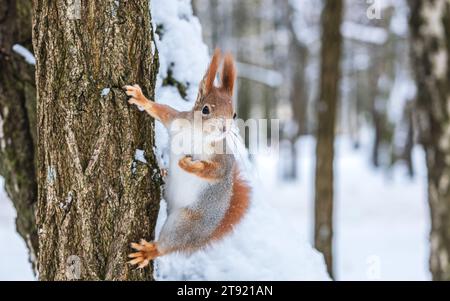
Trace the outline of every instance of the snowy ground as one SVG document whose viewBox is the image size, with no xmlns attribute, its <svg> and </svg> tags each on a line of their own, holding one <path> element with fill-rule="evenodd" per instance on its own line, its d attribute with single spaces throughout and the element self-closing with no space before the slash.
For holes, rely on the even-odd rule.
<svg viewBox="0 0 450 301">
<path fill-rule="evenodd" d="M 346 139 L 340 139 L 337 145 L 337 181 L 336 236 L 335 243 L 337 280 L 429 280 L 430 276 L 427 269 L 428 247 L 428 211 L 425 200 L 425 177 L 421 152 L 418 148 L 414 156 L 419 173 L 416 179 L 410 181 L 405 175 L 405 171 L 399 167 L 389 174 L 372 169 L 364 152 L 352 150 Z M 299 181 L 292 183 L 281 183 L 277 178 L 277 158 L 258 157 L 258 169 L 262 183 L 261 194 L 266 194 L 277 213 L 284 221 L 295 229 L 294 233 L 301 237 L 293 237 L 292 240 L 310 240 L 312 230 L 312 185 L 314 144 L 311 138 L 300 140 Z M 5 194 L 2 190 L 0 196 L 0 280 L 13 279 L 33 279 L 27 259 L 25 244 L 15 232 L 14 218 L 15 212 Z M 237 252 L 245 237 L 238 232 L 236 238 L 210 251 L 218 264 L 211 265 L 205 254 L 198 254 L 194 261 L 205 263 L 201 272 L 213 278 L 221 276 L 230 279 L 244 279 L 248 277 L 246 263 L 238 260 L 244 258 L 249 251 Z M 248 228 L 255 232 L 253 236 L 264 236 L 270 225 L 256 225 L 253 220 L 244 224 L 242 231 L 249 233 Z M 227 271 L 220 270 L 219 265 L 225 261 L 224 254 L 237 259 L 233 261 L 244 267 L 234 274 L 232 268 Z M 282 266 L 288 266 L 283 258 L 265 258 L 272 250 L 261 250 L 252 254 L 261 254 L 259 260 L 275 264 L 280 261 Z M 305 265 L 303 269 L 313 277 L 303 275 L 302 279 L 318 279 L 321 273 L 314 270 L 314 266 L 299 258 L 299 262 Z M 177 277 L 195 278 L 198 267 Z M 298 252 L 300 257 L 304 254 L 310 255 L 312 251 L 305 245 Z M 271 275 L 268 267 L 260 267 L 263 278 Z M 173 264 L 186 259 L 175 256 Z M 169 269 L 167 263 L 162 265 L 162 269 Z M 282 278 L 289 279 L 289 273 Z M 270 248 L 280 248 L 274 245 Z M 184 266 L 189 267 L 189 261 Z"/>
<path fill-rule="evenodd" d="M 0 281 L 7 280 L 33 280 L 34 278 L 32 272 L 31 265 L 29 264 L 26 246 L 24 242 L 16 232 L 15 221 L 15 210 L 12 204 L 8 198 L 3 188 L 4 184 L 3 178 L 0 178 L 0 257 Z"/>
</svg>

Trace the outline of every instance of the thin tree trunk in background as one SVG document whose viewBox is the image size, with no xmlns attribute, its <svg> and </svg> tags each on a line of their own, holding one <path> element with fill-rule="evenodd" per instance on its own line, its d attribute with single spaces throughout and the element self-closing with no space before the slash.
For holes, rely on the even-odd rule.
<svg viewBox="0 0 450 301">
<path fill-rule="evenodd" d="M 450 0 L 409 0 L 411 11 L 410 25 L 412 41 L 412 54 L 418 88 L 417 103 L 416 111 L 421 140 L 426 152 L 426 158 L 428 170 L 428 196 L 431 214 L 431 237 L 430 268 L 434 280 L 450 280 L 450 81 Z"/>
<path fill-rule="evenodd" d="M 127 255 L 131 250 L 128 244 L 141 238 L 152 239 L 159 206 L 161 180 L 153 151 L 154 142 L 153 123 L 151 118 L 128 105 L 121 87 L 125 84 L 139 83 L 148 97 L 153 98 L 158 63 L 153 40 L 148 0 L 124 1 L 52 1 L 34 0 L 33 40 L 37 63 L 36 68 L 38 132 L 38 203 L 37 220 L 39 236 L 39 276 L 41 280 L 87 279 L 92 280 L 152 280 L 152 268 L 137 271 L 127 265 Z M 144 151 L 146 162 L 138 155 Z M 82 4 L 78 11 L 77 3 Z"/>
<path fill-rule="evenodd" d="M 333 237 L 333 183 L 334 179 L 333 172 L 335 127 L 336 114 L 339 91 L 340 68 L 341 48 L 342 40 L 340 32 L 340 27 L 342 19 L 343 5 L 343 0 L 327 0 L 324 9 L 322 17 L 322 36 L 321 69 L 320 97 L 317 105 L 318 117 L 316 156 L 315 187 L 315 219 L 314 238 L 315 248 L 324 254 L 329 274 L 333 278 L 333 249 L 332 245 Z"/>
<path fill-rule="evenodd" d="M 290 100 L 294 117 L 298 127 L 296 138 L 308 134 L 308 95 L 306 85 L 306 70 L 308 51 L 303 45 L 292 46 L 295 50 L 296 61 L 298 62 L 297 67 L 293 72 L 292 84 L 290 94 Z"/>
<path fill-rule="evenodd" d="M 296 141 L 300 136 L 308 134 L 308 92 L 306 78 L 306 71 L 308 59 L 308 48 L 297 38 L 293 23 L 293 17 L 292 15 L 293 7 L 287 6 L 288 11 L 289 21 L 286 23 L 291 37 L 291 41 L 289 47 L 289 57 L 293 58 L 290 64 L 291 68 L 290 89 L 289 97 L 294 119 L 298 126 L 298 130 L 295 136 Z"/>
<path fill-rule="evenodd" d="M 308 95 L 306 86 L 306 71 L 308 55 L 308 49 L 302 44 L 297 39 L 291 22 L 289 22 L 292 41 L 290 46 L 291 56 L 295 62 L 292 71 L 289 97 L 295 123 L 298 127 L 295 133 L 288 137 L 290 144 L 290 157 L 291 163 L 287 170 L 284 178 L 287 180 L 296 180 L 298 176 L 297 167 L 298 151 L 297 146 L 297 142 L 301 136 L 308 134 Z"/>
<path fill-rule="evenodd" d="M 383 127 L 383 113 L 380 109 L 381 105 L 380 103 L 381 101 L 379 94 L 378 84 L 381 74 L 381 68 L 378 64 L 372 67 L 372 71 L 369 75 L 369 91 L 366 92 L 371 100 L 371 105 L 370 109 L 373 127 L 374 133 L 371 158 L 373 166 L 376 168 L 380 167 L 380 148 L 382 143 Z"/>
<path fill-rule="evenodd" d="M 5 189 L 17 212 L 16 224 L 18 232 L 25 241 L 30 253 L 30 260 L 34 269 L 38 245 L 38 237 L 35 222 L 35 208 L 37 200 L 37 188 L 35 166 L 36 120 L 35 115 L 36 97 L 35 93 L 34 66 L 26 62 L 25 58 L 14 51 L 13 46 L 18 47 L 22 46 L 32 53 L 32 15 L 32 5 L 30 1 L 20 0 L 21 1 L 2 0 L 0 7 L 0 173 L 5 179 Z"/>
<path fill-rule="evenodd" d="M 404 113 L 407 120 L 407 135 L 404 147 L 403 148 L 403 153 L 402 155 L 403 159 L 406 163 L 408 169 L 408 173 L 411 178 L 413 178 L 415 174 L 414 170 L 413 153 L 414 148 L 415 144 L 414 137 L 413 108 L 412 107 L 414 106 L 409 103 L 407 105 L 406 103 L 405 113 Z"/>
</svg>

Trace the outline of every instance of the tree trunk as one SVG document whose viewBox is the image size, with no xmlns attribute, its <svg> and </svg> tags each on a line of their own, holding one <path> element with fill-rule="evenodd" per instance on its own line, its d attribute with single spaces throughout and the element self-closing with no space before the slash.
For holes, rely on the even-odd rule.
<svg viewBox="0 0 450 301">
<path fill-rule="evenodd" d="M 428 196 L 431 212 L 431 240 L 430 267 L 434 280 L 450 280 L 450 85 L 449 81 L 450 75 L 450 0 L 410 0 L 411 14 L 410 25 L 412 40 L 412 54 L 418 88 L 417 103 L 418 124 L 422 143 L 425 147 L 428 171 Z"/>
<path fill-rule="evenodd" d="M 17 211 L 16 223 L 18 232 L 24 239 L 30 252 L 30 259 L 34 269 L 38 243 L 38 237 L 36 229 L 34 212 L 37 199 L 37 188 L 35 166 L 36 120 L 36 102 L 34 72 L 34 66 L 26 62 L 25 58 L 14 51 L 12 46 L 18 44 L 25 48 L 32 53 L 32 36 L 31 21 L 32 5 L 30 1 L 22 0 L 18 1 L 8 0 L 3 0 L 0 5 L 0 151 L 0 173 L 5 179 L 5 188 Z"/>
<path fill-rule="evenodd" d="M 290 65 L 292 65 L 291 71 L 290 88 L 289 98 L 293 114 L 293 118 L 297 124 L 298 128 L 297 132 L 295 136 L 295 141 L 300 136 L 308 134 L 308 93 L 306 77 L 306 72 L 308 57 L 308 48 L 301 42 L 297 39 L 292 21 L 288 21 L 288 28 L 291 36 L 291 40 L 289 50 L 289 55 L 292 61 Z"/>
<path fill-rule="evenodd" d="M 341 44 L 342 44 L 340 30 L 343 8 L 342 0 L 327 0 L 324 9 L 322 17 L 322 36 L 321 67 L 320 97 L 317 108 L 318 112 L 318 121 L 316 155 L 315 190 L 315 226 L 314 231 L 315 241 L 315 247 L 324 254 L 329 274 L 333 277 L 332 243 L 333 237 L 333 182 L 334 178 L 333 173 L 335 125 L 337 105 L 339 91 Z"/>
<path fill-rule="evenodd" d="M 153 40 L 148 0 L 124 1 L 54 1 L 34 0 L 33 40 L 37 63 L 36 67 L 38 150 L 38 202 L 37 221 L 39 237 L 39 276 L 41 280 L 62 280 L 71 279 L 94 280 L 152 280 L 152 268 L 140 271 L 131 269 L 127 264 L 127 255 L 131 250 L 128 244 L 141 238 L 153 239 L 156 219 L 159 207 L 161 179 L 153 152 L 154 140 L 153 119 L 128 105 L 125 94 L 121 88 L 124 84 L 138 83 L 148 97 L 153 98 L 158 63 Z M 139 154 L 145 153 L 145 160 Z"/>
<path fill-rule="evenodd" d="M 383 133 L 383 114 L 380 102 L 384 101 L 379 94 L 381 94 L 378 88 L 378 82 L 381 76 L 381 72 L 380 67 L 378 62 L 372 69 L 369 75 L 369 88 L 367 92 L 366 92 L 370 98 L 371 102 L 370 110 L 374 132 L 374 136 L 373 141 L 371 158 L 373 166 L 376 168 L 380 168 L 380 149 L 383 141 L 382 137 Z M 380 51 L 380 49 L 377 50 Z"/>
</svg>

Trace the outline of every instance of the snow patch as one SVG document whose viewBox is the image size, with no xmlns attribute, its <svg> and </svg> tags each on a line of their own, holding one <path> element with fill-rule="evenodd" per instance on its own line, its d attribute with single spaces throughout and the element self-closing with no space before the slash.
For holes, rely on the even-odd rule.
<svg viewBox="0 0 450 301">
<path fill-rule="evenodd" d="M 101 96 L 103 97 L 108 95 L 109 94 L 111 89 L 109 88 L 104 88 L 101 92 Z"/>
<path fill-rule="evenodd" d="M 323 256 L 302 239 L 301 235 L 283 219 L 281 213 L 268 203 L 257 191 L 253 198 L 259 202 L 253 202 L 246 217 L 231 235 L 202 251 L 197 252 L 189 256 L 181 254 L 173 254 L 157 259 L 155 276 L 159 280 L 201 280 L 242 281 L 259 280 L 263 281 L 278 280 L 303 280 L 307 281 L 320 280 L 329 280 L 325 267 Z M 160 211 L 160 216 L 158 219 L 157 232 L 158 234 L 165 218 L 165 202 Z"/>
<path fill-rule="evenodd" d="M 53 184 L 56 178 L 56 171 L 54 167 L 53 166 L 49 166 L 47 172 L 47 183 L 52 184 Z"/>
<path fill-rule="evenodd" d="M 135 160 L 146 164 L 147 162 L 147 160 L 145 158 L 145 151 L 140 149 L 136 149 L 134 159 L 135 157 Z"/>
<path fill-rule="evenodd" d="M 0 177 L 0 281 L 10 281 L 14 280 L 18 281 L 31 280 L 35 280 L 31 266 L 28 260 L 28 252 L 24 241 L 17 232 L 15 220 L 16 218 L 16 211 L 4 188 L 4 181 L 3 177 Z"/>
</svg>

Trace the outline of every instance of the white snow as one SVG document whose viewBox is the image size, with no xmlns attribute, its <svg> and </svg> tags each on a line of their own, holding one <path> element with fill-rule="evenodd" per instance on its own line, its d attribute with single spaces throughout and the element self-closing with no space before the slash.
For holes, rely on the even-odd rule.
<svg viewBox="0 0 450 301">
<path fill-rule="evenodd" d="M 385 29 L 380 27 L 368 26 L 348 21 L 344 21 L 341 27 L 341 32 L 344 37 L 348 39 L 352 39 L 358 41 L 380 45 L 384 44 L 388 38 L 388 34 Z"/>
<path fill-rule="evenodd" d="M 405 0 L 394 0 L 396 1 L 392 1 L 391 5 L 395 7 L 394 15 L 391 21 L 390 28 L 391 31 L 396 34 L 400 36 L 406 37 L 409 33 L 408 14 L 409 16 L 409 7 Z"/>
<path fill-rule="evenodd" d="M 142 163 L 147 163 L 147 160 L 145 158 L 145 151 L 140 149 L 136 149 L 134 159 Z"/>
<path fill-rule="evenodd" d="M 268 203 L 262 194 L 256 192 L 251 208 L 243 222 L 237 226 L 234 232 L 228 237 L 204 250 L 189 256 L 174 254 L 158 259 L 155 276 L 160 280 L 293 280 L 329 280 L 325 267 L 322 255 L 311 247 L 304 239 L 295 228 L 285 221 L 281 213 Z M 160 212 L 161 216 L 158 221 L 158 230 L 161 226 L 164 217 L 165 205 Z"/>
<path fill-rule="evenodd" d="M 31 266 L 28 260 L 28 256 L 26 244 L 16 231 L 15 221 L 16 213 L 12 204 L 3 188 L 4 186 L 4 179 L 0 176 L 0 281 L 27 280 L 34 280 L 34 278 Z"/>
<path fill-rule="evenodd" d="M 101 96 L 103 97 L 108 95 L 109 94 L 111 89 L 109 88 L 104 88 L 101 92 Z"/>
<path fill-rule="evenodd" d="M 203 76 L 209 62 L 208 49 L 202 40 L 201 27 L 199 21 L 193 14 L 190 0 L 156 0 L 151 2 L 151 9 L 154 28 L 161 27 L 161 36 L 155 34 L 156 43 L 159 54 L 160 71 L 158 77 L 158 87 L 162 87 L 162 81 L 167 75 L 168 70 L 172 69 L 174 78 L 180 82 L 189 85 L 188 92 L 188 99 L 191 101 L 196 99 L 198 84 Z M 181 98 L 177 97 L 176 99 L 172 99 L 164 100 L 172 104 Z M 161 101 L 158 96 L 156 101 Z"/>
<path fill-rule="evenodd" d="M 13 44 L 12 50 L 23 57 L 28 64 L 35 65 L 36 63 L 36 61 L 34 55 L 28 49 L 23 46 L 19 44 L 15 44 L 14 46 Z"/>
</svg>

